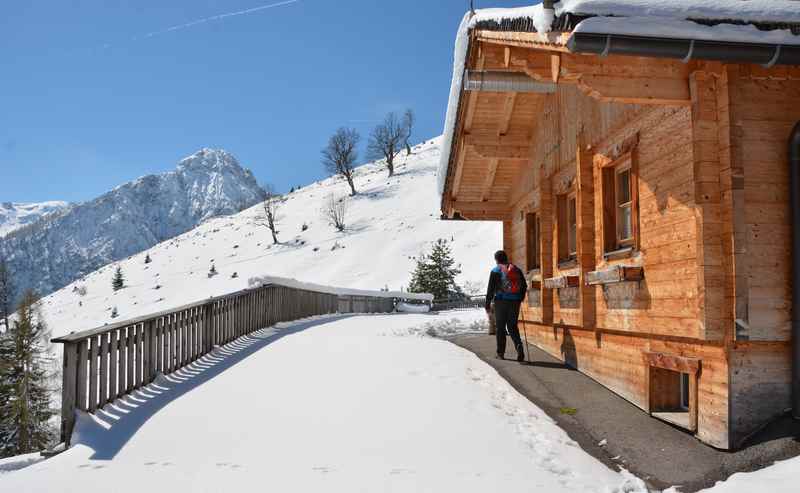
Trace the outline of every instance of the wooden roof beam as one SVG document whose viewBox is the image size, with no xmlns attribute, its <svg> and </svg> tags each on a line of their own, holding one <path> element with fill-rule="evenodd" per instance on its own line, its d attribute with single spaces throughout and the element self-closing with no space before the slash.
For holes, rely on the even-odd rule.
<svg viewBox="0 0 800 493">
<path fill-rule="evenodd" d="M 486 203 L 491 195 L 491 191 L 494 184 L 495 179 L 499 163 L 499 159 L 495 158 L 490 159 L 489 168 L 484 184 L 483 189 L 481 196 L 481 201 Z"/>
<path fill-rule="evenodd" d="M 498 129 L 498 136 L 505 136 L 508 132 L 510 124 L 516 101 L 517 93 L 509 93 L 506 97 L 506 99 L 503 112 Z"/>
<path fill-rule="evenodd" d="M 504 147 L 508 146 L 513 147 L 525 147 L 530 146 L 531 140 L 529 136 L 509 135 L 498 135 L 495 133 L 475 133 L 463 137 L 464 144 L 468 146 L 499 146 Z"/>
<path fill-rule="evenodd" d="M 678 78 L 625 77 L 619 76 L 590 75 L 582 75 L 577 83 L 582 92 L 601 101 L 628 104 L 671 105 L 680 105 L 687 106 L 691 104 L 691 97 L 688 79 Z"/>
<path fill-rule="evenodd" d="M 454 201 L 450 204 L 451 218 L 457 211 L 463 218 L 476 220 L 480 219 L 489 220 L 505 220 L 511 218 L 511 212 L 507 204 L 494 202 L 486 202 Z"/>
<path fill-rule="evenodd" d="M 455 174 L 451 190 L 451 196 L 455 198 L 459 192 L 464 170 L 465 164 L 465 152 L 466 150 L 463 141 L 458 145 L 456 163 Z"/>
<path fill-rule="evenodd" d="M 477 145 L 472 147 L 473 152 L 486 159 L 528 160 L 530 159 L 530 150 L 529 146 L 509 146 L 487 145 Z"/>
</svg>

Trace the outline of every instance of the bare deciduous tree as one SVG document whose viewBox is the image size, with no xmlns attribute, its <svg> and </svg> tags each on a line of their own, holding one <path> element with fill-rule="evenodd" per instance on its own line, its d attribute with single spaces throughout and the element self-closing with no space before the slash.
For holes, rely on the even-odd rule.
<svg viewBox="0 0 800 493">
<path fill-rule="evenodd" d="M 324 218 L 330 221 L 330 222 L 339 232 L 344 231 L 346 224 L 345 224 L 348 202 L 347 196 L 340 197 L 336 197 L 333 193 L 326 198 L 322 212 Z"/>
<path fill-rule="evenodd" d="M 354 178 L 355 164 L 358 156 L 357 147 L 360 140 L 360 136 L 356 129 L 342 127 L 338 129 L 330 139 L 327 145 L 322 151 L 322 162 L 325 168 L 329 173 L 343 177 L 347 182 L 351 190 L 351 195 L 356 195 L 356 190 L 354 184 Z"/>
<path fill-rule="evenodd" d="M 266 184 L 261 187 L 261 211 L 255 216 L 254 221 L 257 225 L 266 227 L 270 230 L 274 244 L 278 244 L 279 241 L 277 236 L 279 232 L 277 228 L 279 220 L 278 212 L 280 207 L 282 198 L 275 190 L 271 184 Z"/>
<path fill-rule="evenodd" d="M 415 121 L 415 116 L 413 110 L 409 108 L 405 112 L 403 117 L 404 139 L 404 144 L 406 148 L 407 154 L 409 157 L 412 153 L 410 143 L 410 139 Z"/>
<path fill-rule="evenodd" d="M 387 115 L 382 123 L 375 127 L 370 137 L 368 144 L 368 158 L 373 160 L 384 159 L 390 178 L 394 173 L 394 159 L 403 142 L 406 133 L 403 124 L 393 111 Z"/>
</svg>

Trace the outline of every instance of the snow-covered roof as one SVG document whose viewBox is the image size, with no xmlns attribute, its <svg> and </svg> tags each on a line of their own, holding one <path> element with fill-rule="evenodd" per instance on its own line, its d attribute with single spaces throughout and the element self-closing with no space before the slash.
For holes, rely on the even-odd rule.
<svg viewBox="0 0 800 493">
<path fill-rule="evenodd" d="M 800 45 L 800 0 L 563 0 L 555 4 L 555 12 L 544 10 L 541 4 L 516 8 L 489 8 L 467 13 L 463 18 L 456 37 L 452 80 L 443 134 L 443 147 L 438 176 L 439 194 L 444 192 L 451 155 L 466 58 L 469 46 L 469 33 L 475 27 L 514 31 L 525 25 L 524 30 L 543 34 L 556 30 L 602 34 L 617 34 L 750 43 Z"/>
<path fill-rule="evenodd" d="M 734 20 L 748 22 L 800 23 L 800 3 L 796 0 L 600 0 L 564 0 L 556 4 L 556 15 L 566 13 L 608 16 L 643 17 L 663 17 L 680 19 Z"/>
</svg>

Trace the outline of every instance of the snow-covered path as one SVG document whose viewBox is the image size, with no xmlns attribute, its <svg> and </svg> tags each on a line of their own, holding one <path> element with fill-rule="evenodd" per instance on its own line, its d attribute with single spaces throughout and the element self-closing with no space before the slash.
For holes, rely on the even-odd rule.
<svg viewBox="0 0 800 493">
<path fill-rule="evenodd" d="M 573 491 L 638 491 L 638 481 L 614 472 L 581 450 L 550 418 L 511 388 L 495 371 L 468 352 L 445 341 L 421 336 L 411 328 L 434 324 L 454 315 L 342 316 L 310 320 L 262 330 L 122 400 L 100 413 L 103 423 L 85 415 L 79 420 L 73 449 L 51 459 L 0 477 L 0 490 L 26 492 L 64 491 L 99 492 L 211 491 L 215 492 L 268 491 L 402 492 Z"/>
</svg>

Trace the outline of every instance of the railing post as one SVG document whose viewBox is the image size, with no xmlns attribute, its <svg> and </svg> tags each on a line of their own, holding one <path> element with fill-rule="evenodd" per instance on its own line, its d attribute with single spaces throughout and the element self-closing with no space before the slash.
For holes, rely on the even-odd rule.
<svg viewBox="0 0 800 493">
<path fill-rule="evenodd" d="M 78 373 L 78 356 L 79 358 L 78 344 L 74 343 L 64 343 L 63 350 L 62 385 L 61 422 L 61 440 L 68 448 L 75 420 L 76 400 Z"/>
</svg>

